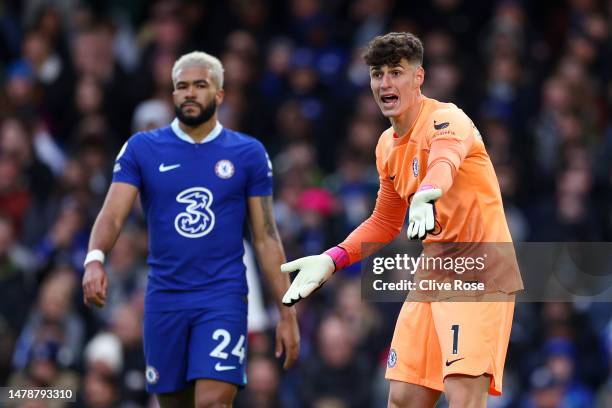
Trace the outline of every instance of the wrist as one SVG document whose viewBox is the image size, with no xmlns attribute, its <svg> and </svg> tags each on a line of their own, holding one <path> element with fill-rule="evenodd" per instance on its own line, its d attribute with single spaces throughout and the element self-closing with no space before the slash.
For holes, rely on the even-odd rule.
<svg viewBox="0 0 612 408">
<path fill-rule="evenodd" d="M 437 187 L 429 183 L 425 183 L 427 184 L 420 184 L 422 185 L 418 188 L 417 192 L 434 189 L 437 188 Z"/>
<path fill-rule="evenodd" d="M 297 313 L 295 307 L 296 306 L 289 306 L 283 305 L 281 302 L 281 306 L 278 308 L 281 320 L 284 319 L 294 319 L 297 317 Z"/>
<path fill-rule="evenodd" d="M 87 253 L 87 255 L 83 264 L 85 268 L 89 263 L 97 261 L 103 264 L 105 260 L 105 256 L 103 252 L 101 250 L 97 249 L 93 249 Z"/>
<path fill-rule="evenodd" d="M 323 253 L 330 256 L 333 262 L 335 267 L 335 271 L 340 270 L 348 266 L 350 262 L 348 252 L 344 248 L 337 246 L 331 248 Z"/>
</svg>

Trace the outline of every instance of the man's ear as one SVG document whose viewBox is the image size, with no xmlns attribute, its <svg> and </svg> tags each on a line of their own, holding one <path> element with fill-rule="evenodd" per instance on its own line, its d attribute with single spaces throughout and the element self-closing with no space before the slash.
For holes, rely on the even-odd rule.
<svg viewBox="0 0 612 408">
<path fill-rule="evenodd" d="M 224 99 L 224 95 L 225 95 L 224 89 L 220 89 L 216 92 L 215 97 L 217 106 L 221 105 Z"/>
<path fill-rule="evenodd" d="M 419 88 L 423 85 L 425 76 L 425 72 L 423 67 L 420 65 L 416 68 L 415 73 L 415 85 L 419 87 Z"/>
</svg>

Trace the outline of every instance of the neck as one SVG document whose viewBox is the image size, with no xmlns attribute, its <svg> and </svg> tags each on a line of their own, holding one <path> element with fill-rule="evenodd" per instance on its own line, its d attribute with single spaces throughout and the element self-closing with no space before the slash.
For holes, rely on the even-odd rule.
<svg viewBox="0 0 612 408">
<path fill-rule="evenodd" d="M 412 102 L 407 110 L 399 116 L 390 118 L 390 121 L 395 133 L 398 137 L 402 137 L 408 133 L 416 121 L 417 118 L 424 99 L 422 93 L 421 95 L 420 90 Z"/>
<path fill-rule="evenodd" d="M 204 138 L 211 132 L 216 125 L 217 121 L 217 117 L 216 112 L 209 120 L 195 127 L 191 127 L 185 124 L 179 120 L 179 128 L 183 131 L 196 143 L 201 143 Z"/>
</svg>

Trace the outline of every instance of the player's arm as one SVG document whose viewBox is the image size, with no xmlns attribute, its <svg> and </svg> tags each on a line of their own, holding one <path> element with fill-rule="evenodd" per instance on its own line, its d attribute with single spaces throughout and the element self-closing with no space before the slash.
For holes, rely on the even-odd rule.
<svg viewBox="0 0 612 408">
<path fill-rule="evenodd" d="M 299 333 L 295 309 L 293 308 L 282 307 L 282 297 L 289 287 L 289 280 L 287 275 L 279 273 L 280 267 L 286 260 L 283 248 L 273 214 L 273 200 L 271 195 L 265 196 L 252 196 L 248 198 L 249 219 L 253 237 L 253 246 L 260 266 L 279 311 L 281 320 L 276 330 L 276 356 L 280 357 L 284 348 L 285 354 L 284 368 L 289 368 L 297 359 L 299 352 Z"/>
<path fill-rule="evenodd" d="M 380 185 L 374 209 L 370 217 L 357 227 L 339 246 L 347 252 L 348 256 L 347 263 L 342 262 L 340 265 L 336 265 L 337 269 L 341 269 L 368 256 L 393 240 L 400 232 L 405 219 L 407 207 L 407 202 L 399 196 L 394 187 L 393 183 L 389 177 L 381 175 L 380 180 Z"/>
<path fill-rule="evenodd" d="M 120 182 L 113 182 L 110 187 L 103 206 L 94 224 L 89 241 L 89 251 L 85 263 L 85 272 L 83 278 L 84 301 L 87 306 L 93 304 L 99 307 L 104 306 L 106 300 L 107 278 L 103 265 L 104 257 L 113 247 L 118 237 L 124 222 L 131 209 L 138 192 L 137 188 L 132 184 Z"/>
<path fill-rule="evenodd" d="M 396 191 L 388 175 L 379 169 L 380 179 L 380 187 L 372 215 L 353 231 L 343 242 L 319 255 L 304 257 L 282 265 L 281 270 L 285 272 L 292 272 L 299 271 L 283 299 L 284 305 L 292 305 L 309 295 L 327 281 L 335 271 L 343 268 L 369 255 L 393 240 L 400 233 L 405 217 L 407 204 Z"/>
<path fill-rule="evenodd" d="M 474 132 L 467 123 L 454 133 L 455 134 L 442 134 L 437 137 L 435 132 L 431 141 L 429 158 L 425 177 L 420 186 L 429 185 L 442 189 L 442 194 L 449 190 L 458 171 L 461 164 L 471 149 L 475 139 Z"/>
<path fill-rule="evenodd" d="M 424 239 L 429 231 L 435 229 L 435 213 L 434 202 L 450 189 L 461 164 L 471 149 L 474 142 L 474 129 L 470 120 L 464 113 L 457 109 L 441 110 L 434 114 L 434 123 L 447 123 L 448 125 L 442 129 L 436 130 L 432 135 L 430 141 L 430 150 L 425 177 L 421 183 L 411 202 L 409 215 L 408 238 L 413 239 Z"/>
</svg>

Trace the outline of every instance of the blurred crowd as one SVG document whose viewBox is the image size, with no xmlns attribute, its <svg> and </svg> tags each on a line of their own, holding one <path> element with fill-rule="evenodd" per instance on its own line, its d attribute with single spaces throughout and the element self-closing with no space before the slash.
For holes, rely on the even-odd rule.
<svg viewBox="0 0 612 408">
<path fill-rule="evenodd" d="M 380 134 L 388 125 L 371 98 L 368 69 L 361 60 L 364 45 L 374 36 L 390 31 L 410 31 L 420 36 L 425 45 L 425 96 L 456 103 L 473 119 L 482 134 L 498 176 L 510 227 L 515 241 L 610 241 L 612 237 L 612 41 L 612 1 L 600 0 L 489 1 L 447 0 L 408 2 L 389 0 L 250 0 L 198 1 L 4 0 L 0 5 L 0 385 L 17 387 L 48 386 L 74 389 L 80 407 L 140 407 L 154 404 L 145 392 L 142 338 L 143 289 L 146 284 L 147 236 L 141 210 L 136 207 L 106 264 L 110 278 L 107 307 L 95 311 L 83 307 L 80 285 L 89 232 L 110 182 L 114 157 L 132 132 L 167 125 L 173 118 L 171 68 L 177 57 L 196 48 L 218 56 L 225 66 L 225 101 L 218 113 L 222 125 L 259 137 L 269 151 L 275 170 L 275 213 L 288 259 L 321 252 L 339 241 L 370 214 L 378 187 L 373 151 Z M 302 343 L 300 366 L 285 374 L 272 354 L 274 310 L 267 304 L 268 323 L 250 331 L 248 385 L 239 395 L 238 407 L 378 407 L 386 405 L 387 385 L 383 378 L 387 352 L 400 304 L 361 302 L 358 264 L 339 274 L 314 297 L 298 304 Z M 612 348 L 612 307 L 582 300 L 571 303 L 518 304 L 504 377 L 504 396 L 489 400 L 492 407 L 551 408 L 612 407 L 612 378 L 609 365 Z"/>
</svg>

